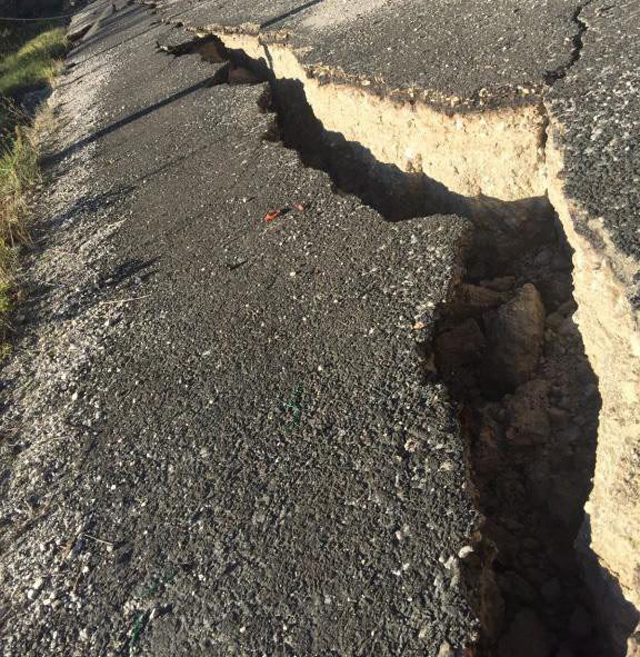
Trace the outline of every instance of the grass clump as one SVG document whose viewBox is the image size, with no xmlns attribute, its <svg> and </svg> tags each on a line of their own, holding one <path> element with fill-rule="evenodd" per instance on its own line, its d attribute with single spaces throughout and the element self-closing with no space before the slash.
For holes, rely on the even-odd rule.
<svg viewBox="0 0 640 657">
<path fill-rule="evenodd" d="M 15 279 L 18 251 L 21 246 L 29 243 L 28 219 L 29 215 L 28 199 L 30 193 L 41 180 L 38 141 L 30 117 L 19 105 L 21 97 L 29 91 L 40 88 L 54 76 L 59 66 L 58 61 L 67 50 L 63 27 L 41 28 L 37 33 L 30 31 L 13 37 L 11 52 L 1 47 L 0 62 L 0 360 L 8 351 L 7 340 L 10 329 L 10 316 L 18 294 Z"/>
<path fill-rule="evenodd" d="M 28 91 L 42 86 L 55 74 L 57 61 L 64 56 L 66 49 L 65 30 L 59 27 L 47 30 L 27 41 L 15 52 L 5 55 L 0 62 L 0 95 L 5 97 L 14 98 Z"/>
<path fill-rule="evenodd" d="M 39 150 L 34 131 L 30 126 L 16 125 L 14 129 L 13 137 L 8 145 L 3 143 L 0 152 L 0 241 L 12 248 L 30 241 L 26 223 L 28 211 L 27 202 L 27 194 L 40 182 L 39 155 Z M 4 278 L 4 272 L 0 270 L 0 283 Z"/>
<path fill-rule="evenodd" d="M 40 182 L 40 170 L 38 165 L 39 153 L 38 145 L 33 128 L 16 124 L 13 136 L 9 144 L 3 143 L 0 152 L 0 358 L 7 353 L 6 340 L 11 327 L 9 320 L 18 292 L 13 280 L 18 260 L 18 251 L 21 245 L 29 244 L 29 232 L 27 226 L 29 213 L 28 202 L 28 193 Z"/>
</svg>

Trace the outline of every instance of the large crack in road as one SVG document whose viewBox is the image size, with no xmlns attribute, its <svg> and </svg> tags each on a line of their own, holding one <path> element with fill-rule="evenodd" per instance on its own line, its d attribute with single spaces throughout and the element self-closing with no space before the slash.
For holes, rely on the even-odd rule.
<svg viewBox="0 0 640 657">
<path fill-rule="evenodd" d="M 15 446 L 3 475 L 2 627 L 9 655 L 53 653 L 132 654 L 140 648 L 159 655 L 254 651 L 269 654 L 455 654 L 456 649 L 502 657 L 619 654 L 637 616 L 629 615 L 610 649 L 607 626 L 597 627 L 574 541 L 582 526 L 598 439 L 613 442 L 612 403 L 619 390 L 594 356 L 596 305 L 587 282 L 607 275 L 607 263 L 594 267 L 589 249 L 573 231 L 557 173 L 555 127 L 537 102 L 487 113 L 435 111 L 416 100 L 379 97 L 317 71 L 309 78 L 285 44 L 263 43 L 256 35 L 209 33 L 184 41 L 176 27 L 167 47 L 153 24 L 112 46 L 107 25 L 107 70 L 119 70 L 102 92 L 105 114 L 91 113 L 96 128 L 61 146 L 52 161 L 64 179 L 71 158 L 99 143 L 105 199 L 129 197 L 117 247 L 125 263 L 108 267 L 96 257 L 92 298 L 71 302 L 50 321 L 74 323 L 85 302 L 101 312 L 68 331 L 70 345 L 99 334 L 101 347 L 84 349 L 81 377 L 68 376 L 45 345 L 38 351 L 35 407 L 25 413 L 26 391 L 6 419 L 34 437 Z M 43 388 L 54 398 L 75 391 L 57 426 L 44 430 L 36 418 Z M 152 42 L 172 56 L 197 54 L 217 69 L 211 77 L 186 58 L 159 61 Z M 73 75 L 92 74 L 90 45 Z M 102 333 L 118 324 L 118 342 L 105 349 Z M 103 315 L 104 303 L 132 310 Z M 95 301 L 112 289 L 120 298 Z"/>
<path fill-rule="evenodd" d="M 359 123 L 366 124 L 367 99 L 344 89 L 335 91 L 329 131 L 315 114 L 313 104 L 321 95 L 315 87 L 310 100 L 306 80 L 288 76 L 297 66 L 288 62 L 279 73 L 269 46 L 261 42 L 258 51 L 248 38 L 226 35 L 236 49 L 226 47 L 224 34 L 210 34 L 189 40 L 176 54 L 198 53 L 206 60 L 210 48 L 216 50 L 216 61 L 227 60 L 234 67 L 251 70 L 257 79 L 270 81 L 272 98 L 266 104 L 278 117 L 272 136 L 297 153 L 305 165 L 328 173 L 339 193 L 352 193 L 391 222 L 449 212 L 469 218 L 472 228 L 460 262 L 460 276 L 452 285 L 447 302 L 440 308 L 440 319 L 429 342 L 416 344 L 428 378 L 440 376 L 460 405 L 462 426 L 466 435 L 470 477 L 485 519 L 475 553 L 466 561 L 470 595 L 485 630 L 477 647 L 481 655 L 546 655 L 558 650 L 585 657 L 611 654 L 611 628 L 594 624 L 593 617 L 598 615 L 575 544 L 585 523 L 584 509 L 592 487 L 601 401 L 597 377 L 590 366 L 574 316 L 572 251 L 558 217 L 545 196 L 507 202 L 453 192 L 421 171 L 422 160 L 403 168 L 377 158 Z M 552 74 L 549 85 L 562 78 L 580 57 L 586 25 L 579 20 L 580 6 L 573 17 L 578 27 L 570 62 Z M 549 124 L 543 108 L 539 118 L 518 131 L 531 133 L 545 154 Z M 473 120 L 460 147 L 471 160 L 474 137 Z M 526 152 L 522 162 L 510 163 L 522 178 L 529 175 L 536 190 L 537 172 L 526 172 Z M 400 142 L 410 144 L 424 139 L 409 122 Z M 523 184 L 500 180 L 501 190 L 518 190 Z M 483 124 L 505 121 L 498 113 L 483 120 Z M 461 153 L 448 151 L 442 157 L 458 162 Z M 394 116 L 386 116 L 385 123 L 394 124 Z M 385 152 L 392 152 L 396 145 L 388 144 Z M 326 117 L 327 99 L 321 104 Z M 631 634 L 635 620 L 625 630 Z M 255 58 L 261 48 L 265 57 Z M 525 146 L 515 151 L 521 157 Z"/>
</svg>

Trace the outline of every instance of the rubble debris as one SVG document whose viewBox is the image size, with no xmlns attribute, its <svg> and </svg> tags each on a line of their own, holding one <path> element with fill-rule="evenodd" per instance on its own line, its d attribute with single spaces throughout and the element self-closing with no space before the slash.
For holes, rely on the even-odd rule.
<svg viewBox="0 0 640 657">
<path fill-rule="evenodd" d="M 595 447 L 600 403 L 595 376 L 590 368 L 580 336 L 571 318 L 576 306 L 571 295 L 571 254 L 559 230 L 554 230 L 555 217 L 552 208 L 512 206 L 513 220 L 520 228 L 508 235 L 488 212 L 476 215 L 462 263 L 463 273 L 455 283 L 435 329 L 431 348 L 425 346 L 423 353 L 433 353 L 439 376 L 446 382 L 452 395 L 460 402 L 467 441 L 471 477 L 485 521 L 478 544 L 466 560 L 465 574 L 485 630 L 480 655 L 549 657 L 562 648 L 577 657 L 591 657 L 601 649 L 595 625 L 585 621 L 590 600 L 573 545 L 582 524 L 595 464 Z M 496 258 L 491 248 L 507 249 L 509 259 Z"/>
</svg>

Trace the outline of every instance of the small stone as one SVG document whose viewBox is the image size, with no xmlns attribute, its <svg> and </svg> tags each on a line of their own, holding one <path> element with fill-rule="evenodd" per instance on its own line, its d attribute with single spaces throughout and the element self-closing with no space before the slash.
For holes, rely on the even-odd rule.
<svg viewBox="0 0 640 657">
<path fill-rule="evenodd" d="M 450 556 L 443 564 L 446 569 L 449 570 L 453 569 L 457 564 L 457 560 L 455 556 Z"/>
<path fill-rule="evenodd" d="M 461 560 L 465 558 L 474 552 L 474 551 L 473 547 L 469 546 L 464 546 L 459 550 L 458 555 L 458 556 Z"/>
<path fill-rule="evenodd" d="M 451 646 L 446 640 L 440 646 L 438 653 L 438 657 L 453 657 L 454 654 Z"/>
<path fill-rule="evenodd" d="M 409 454 L 413 454 L 416 450 L 418 446 L 418 443 L 415 438 L 414 438 L 410 436 L 406 442 L 405 441 L 404 447 L 405 451 Z"/>
<path fill-rule="evenodd" d="M 397 537 L 399 541 L 404 540 L 410 537 L 411 533 L 409 525 L 405 524 L 396 532 L 396 537 Z"/>
</svg>

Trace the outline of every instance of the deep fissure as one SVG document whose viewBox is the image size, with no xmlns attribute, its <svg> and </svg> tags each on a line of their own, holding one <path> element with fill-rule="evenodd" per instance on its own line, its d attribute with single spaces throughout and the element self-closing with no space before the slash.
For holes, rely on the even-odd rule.
<svg viewBox="0 0 640 657">
<path fill-rule="evenodd" d="M 545 75 L 545 82 L 551 86 L 556 82 L 566 76 L 569 70 L 578 62 L 582 55 L 582 51 L 584 47 L 584 34 L 588 31 L 588 26 L 580 17 L 584 8 L 590 4 L 592 0 L 587 1 L 577 6 L 572 16 L 572 22 L 577 26 L 577 30 L 575 34 L 572 38 L 572 51 L 570 56 L 568 62 L 552 71 L 547 71 Z"/>
<path fill-rule="evenodd" d="M 274 80 L 282 142 L 297 151 L 306 165 L 328 172 L 338 192 L 354 194 L 392 222 L 437 213 L 455 213 L 469 218 L 469 243 L 461 254 L 460 277 L 452 286 L 450 299 L 441 309 L 432 344 L 416 345 L 425 365 L 425 376 L 443 378 L 461 410 L 461 422 L 467 443 L 470 474 L 486 524 L 481 529 L 482 539 L 467 564 L 470 592 L 485 631 L 478 651 L 488 655 L 550 655 L 564 647 L 577 657 L 607 654 L 592 620 L 588 590 L 583 584 L 574 546 L 581 525 L 594 467 L 599 400 L 597 385 L 572 316 L 576 308 L 572 295 L 571 252 L 551 205 L 544 197 L 506 203 L 486 198 L 470 198 L 452 193 L 420 172 L 409 173 L 375 159 L 366 148 L 324 130 L 306 102 L 300 82 Z M 506 329 L 500 315 L 521 303 L 525 305 L 520 334 Z M 508 362 L 525 360 L 524 372 L 513 371 Z"/>
<path fill-rule="evenodd" d="M 485 630 L 480 654 L 515 655 L 555 655 L 561 648 L 576 656 L 608 655 L 589 611 L 590 601 L 573 545 L 579 532 L 594 470 L 597 427 L 600 404 L 597 381 L 585 355 L 582 339 L 572 318 L 576 306 L 572 296 L 570 251 L 551 207 L 542 204 L 523 208 L 514 231 L 497 237 L 505 241 L 496 249 L 493 229 L 477 225 L 462 253 L 460 274 L 436 326 L 432 344 L 425 347 L 461 410 L 461 423 L 467 442 L 470 478 L 477 493 L 479 507 L 486 519 L 479 548 L 466 565 Z"/>
<path fill-rule="evenodd" d="M 198 37 L 171 54 L 199 53 L 206 61 L 226 62 L 227 70 L 251 71 L 250 82 L 268 80 L 270 92 L 261 96 L 261 110 L 274 112 L 274 122 L 265 139 L 278 140 L 296 151 L 305 165 L 328 173 L 337 193 L 354 194 L 390 221 L 452 213 L 469 219 L 468 237 L 461 249 L 458 276 L 453 280 L 447 302 L 440 309 L 431 341 L 415 345 L 427 378 L 443 379 L 458 407 L 469 460 L 469 477 L 485 520 L 473 553 L 464 561 L 469 596 L 482 622 L 483 635 L 477 648 L 479 655 L 544 657 L 559 654 L 579 656 L 608 655 L 606 633 L 597 628 L 574 545 L 581 527 L 594 469 L 600 399 L 596 377 L 590 366 L 573 315 L 577 307 L 572 294 L 572 252 L 553 208 L 544 196 L 509 202 L 457 194 L 422 173 L 380 161 L 362 143 L 347 140 L 340 132 L 327 130 L 315 115 L 300 80 L 277 78 L 266 64 L 238 50 L 228 50 L 216 36 Z"/>
</svg>

